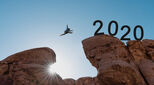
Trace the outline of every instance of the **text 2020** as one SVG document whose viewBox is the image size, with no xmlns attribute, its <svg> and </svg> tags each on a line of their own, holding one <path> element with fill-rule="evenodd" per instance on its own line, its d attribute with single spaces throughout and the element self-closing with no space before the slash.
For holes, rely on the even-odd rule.
<svg viewBox="0 0 154 85">
<path fill-rule="evenodd" d="M 142 26 L 140 25 L 136 25 L 134 28 L 133 35 L 134 33 L 134 38 L 137 40 L 142 40 L 144 36 L 144 31 Z M 118 33 L 118 23 L 117 22 L 113 20 L 114 21 L 111 21 L 108 25 L 108 31 L 109 35 L 114 36 Z M 127 29 L 127 32 L 119 39 L 122 40 L 131 40 L 131 39 L 126 37 L 130 32 L 131 30 L 129 26 L 127 25 L 123 25 L 121 28 L 121 30 Z M 94 36 L 102 34 L 104 34 L 104 32 L 98 33 L 103 26 L 103 22 L 100 20 L 96 20 L 96 22 L 95 20 L 93 24 L 95 27 L 96 23 L 99 23 L 100 25 L 94 34 Z M 137 31 L 137 27 L 138 28 L 141 30 L 141 34 L 140 37 L 137 37 L 137 33 L 136 35 Z M 111 32 L 111 28 L 112 24 L 115 24 L 115 32 L 113 33 Z"/>
</svg>

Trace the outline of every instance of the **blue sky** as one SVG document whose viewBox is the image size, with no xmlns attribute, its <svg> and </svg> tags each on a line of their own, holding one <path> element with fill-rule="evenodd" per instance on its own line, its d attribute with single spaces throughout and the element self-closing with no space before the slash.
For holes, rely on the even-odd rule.
<svg viewBox="0 0 154 85">
<path fill-rule="evenodd" d="M 52 48 L 55 52 L 57 56 L 57 61 L 56 66 L 57 72 L 64 78 L 72 78 L 77 79 L 81 77 L 90 76 L 97 76 L 97 70 L 93 67 L 92 67 L 90 63 L 86 58 L 83 50 L 81 41 L 86 38 L 93 36 L 93 35 L 96 30 L 98 26 L 93 26 L 93 22 L 98 19 L 103 21 L 104 25 L 101 31 L 105 32 L 105 34 L 108 34 L 108 25 L 111 20 L 115 20 L 118 22 L 119 28 L 118 34 L 115 36 L 119 38 L 126 32 L 126 30 L 122 31 L 120 30 L 121 26 L 125 25 L 129 25 L 131 28 L 131 33 L 126 37 L 130 37 L 133 41 L 134 39 L 133 34 L 133 30 L 136 25 L 142 25 L 144 32 L 144 39 L 154 39 L 154 24 L 153 26 L 154 18 L 154 10 L 153 12 L 154 5 L 154 1 L 150 0 L 110 0 L 53 0 L 0 0 L 0 49 L 0 60 L 1 60 L 12 54 L 28 49 L 39 47 L 48 47 Z M 67 24 L 74 30 L 74 34 L 60 37 L 59 35 L 65 30 Z M 140 36 L 140 32 L 137 32 L 137 35 Z"/>
</svg>

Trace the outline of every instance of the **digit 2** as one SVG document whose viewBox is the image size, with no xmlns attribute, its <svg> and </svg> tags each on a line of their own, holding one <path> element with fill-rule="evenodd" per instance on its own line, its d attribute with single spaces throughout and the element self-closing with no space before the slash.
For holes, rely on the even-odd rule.
<svg viewBox="0 0 154 85">
<path fill-rule="evenodd" d="M 124 38 L 129 34 L 130 30 L 130 27 L 126 25 L 125 25 L 123 26 L 122 26 L 121 30 L 125 30 L 123 29 L 126 28 L 128 29 L 126 33 L 121 37 L 121 40 L 130 40 L 130 38 Z"/>
<path fill-rule="evenodd" d="M 104 32 L 100 33 L 98 33 L 103 26 L 103 22 L 100 20 L 96 20 L 95 22 L 94 20 L 93 26 L 95 26 L 97 22 L 98 23 L 101 25 L 99 27 L 94 34 L 94 36 L 104 34 Z"/>
</svg>

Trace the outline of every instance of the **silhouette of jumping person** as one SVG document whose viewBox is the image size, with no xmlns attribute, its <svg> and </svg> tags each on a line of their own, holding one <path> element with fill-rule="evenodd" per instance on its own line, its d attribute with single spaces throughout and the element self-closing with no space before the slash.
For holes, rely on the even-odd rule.
<svg viewBox="0 0 154 85">
<path fill-rule="evenodd" d="M 72 31 L 68 26 L 67 24 L 67 29 L 65 30 L 63 34 L 59 35 L 62 36 L 66 34 L 72 34 L 73 33 L 73 29 Z"/>
</svg>

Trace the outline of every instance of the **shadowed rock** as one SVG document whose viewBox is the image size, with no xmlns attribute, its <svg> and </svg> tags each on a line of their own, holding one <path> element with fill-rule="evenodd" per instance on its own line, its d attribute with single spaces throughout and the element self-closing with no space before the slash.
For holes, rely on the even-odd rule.
<svg viewBox="0 0 154 85">
<path fill-rule="evenodd" d="M 148 84 L 149 82 L 149 85 L 154 85 L 154 62 L 151 61 L 147 59 L 142 59 L 140 62 L 139 66 L 143 75 L 147 81 Z"/>
<path fill-rule="evenodd" d="M 131 58 L 131 56 L 125 46 L 119 39 L 111 37 L 112 36 L 103 35 L 99 35 L 101 36 L 97 36 L 86 39 L 83 42 L 83 47 L 86 55 L 88 59 L 89 59 L 93 66 L 95 66 L 98 70 L 98 75 L 97 77 L 100 84 L 101 85 L 145 85 L 145 83 L 137 68 L 133 62 Z"/>
<path fill-rule="evenodd" d="M 75 82 L 75 80 L 73 79 L 64 79 L 65 84 L 68 85 L 76 85 Z"/>
<path fill-rule="evenodd" d="M 86 39 L 82 41 L 83 47 L 87 58 L 91 63 L 93 66 L 97 68 L 98 72 L 97 76 L 93 78 L 94 77 L 87 77 L 79 78 L 78 80 L 70 79 L 64 79 L 64 80 L 57 74 L 49 74 L 47 71 L 48 65 L 56 62 L 56 56 L 53 50 L 49 48 L 43 47 L 45 48 L 37 48 L 28 50 L 12 55 L 1 61 L 0 62 L 0 85 L 154 85 L 154 81 L 153 83 L 154 77 L 154 42 L 153 40 L 133 41 L 128 41 L 127 46 L 117 38 L 106 35 L 97 35 L 99 36 L 94 36 Z"/>
<path fill-rule="evenodd" d="M 145 48 L 146 53 L 149 57 L 151 59 L 154 61 L 154 40 L 149 40 L 147 39 L 142 41 L 143 45 Z"/>
<path fill-rule="evenodd" d="M 131 54 L 132 56 L 133 54 L 133 57 L 134 61 L 140 70 L 141 73 L 145 81 L 148 85 L 154 85 L 154 80 L 153 82 L 154 78 L 154 68 L 153 70 L 154 66 L 154 40 L 146 40 L 148 39 L 141 41 L 132 41 L 128 42 L 128 47 Z"/>
<path fill-rule="evenodd" d="M 26 64 L 31 64 L 29 63 L 33 64 L 31 63 L 43 65 L 49 63 L 54 63 L 56 60 L 56 56 L 53 50 L 49 48 L 43 47 L 45 48 L 39 48 L 28 50 L 21 52 L 18 53 L 10 56 L 5 59 L 2 61 L 1 62 L 13 63 Z"/>
<path fill-rule="evenodd" d="M 13 85 L 13 83 L 12 78 L 11 80 L 8 76 L 4 76 L 0 75 L 0 85 Z"/>
<path fill-rule="evenodd" d="M 47 72 L 47 66 L 50 64 L 55 62 L 56 60 L 56 56 L 53 50 L 49 48 L 37 48 L 35 49 L 27 50 L 10 56 L 5 59 L 4 60 L 0 62 L 0 75 L 5 76 L 3 75 L 8 75 L 8 77 L 12 79 L 13 83 L 12 85 L 55 85 L 59 83 L 59 81 L 62 81 L 62 78 L 57 74 L 52 75 Z M 5 80 L 6 80 L 4 76 L 4 79 L 2 77 L 1 80 Z"/>
</svg>

